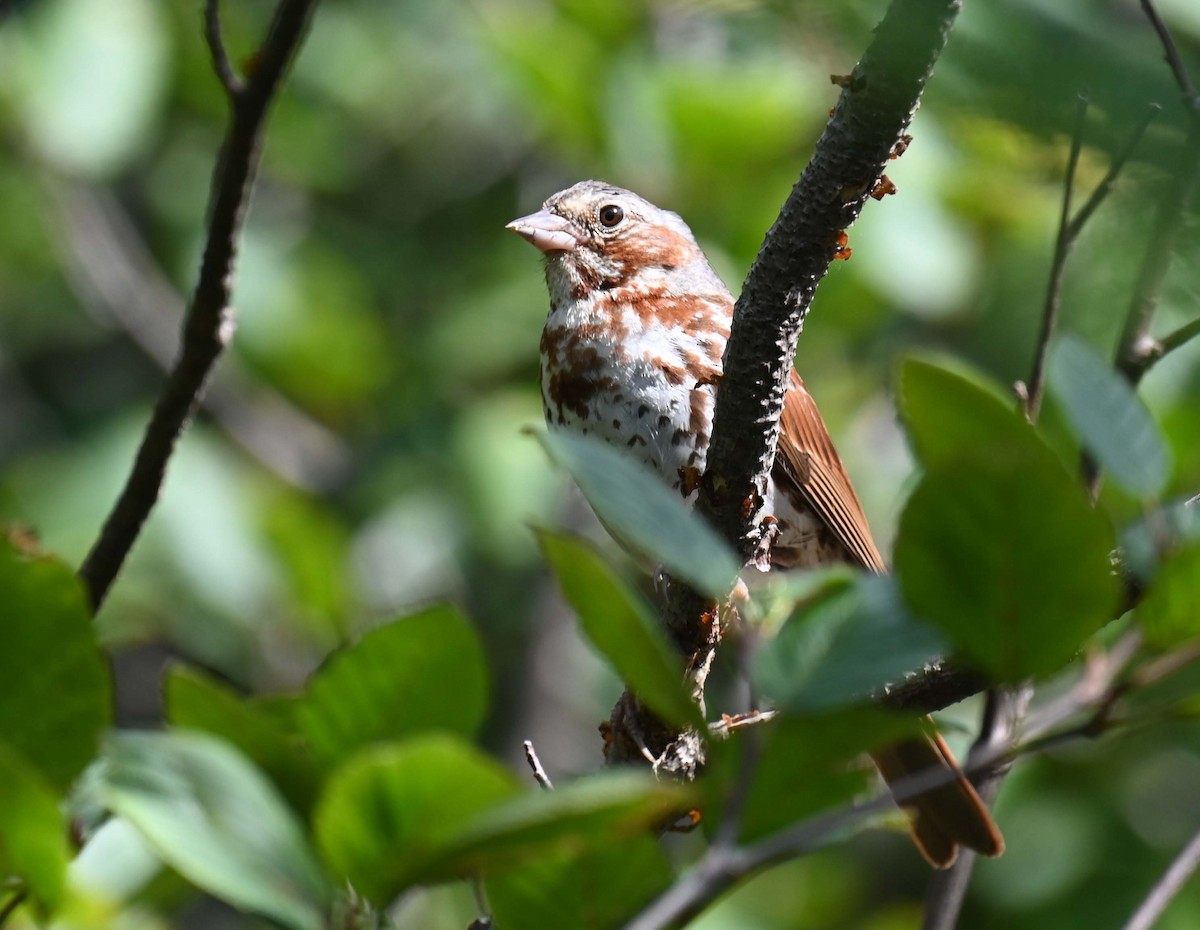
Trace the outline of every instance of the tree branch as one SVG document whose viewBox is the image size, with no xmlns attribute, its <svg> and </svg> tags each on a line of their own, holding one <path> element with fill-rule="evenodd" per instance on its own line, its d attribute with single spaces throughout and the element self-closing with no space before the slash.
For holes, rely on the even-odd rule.
<svg viewBox="0 0 1200 930">
<path fill-rule="evenodd" d="M 202 394 L 209 374 L 234 332 L 234 317 L 229 303 L 239 237 L 261 151 L 267 111 L 301 42 L 317 0 L 281 0 L 257 58 L 257 66 L 246 84 L 231 88 L 222 69 L 223 45 L 209 36 L 215 65 L 231 98 L 231 120 L 213 179 L 207 237 L 199 275 L 183 327 L 181 352 L 158 400 L 125 485 L 79 572 L 94 611 L 99 609 L 159 495 L 169 459 Z M 209 1 L 209 26 L 215 25 L 214 2 Z"/>
<path fill-rule="evenodd" d="M 749 563 L 763 543 L 761 520 L 766 482 L 775 454 L 779 419 L 797 340 L 817 286 L 841 249 L 845 230 L 854 222 L 892 155 L 901 147 L 919 99 L 961 6 L 961 0 L 893 0 L 868 49 L 849 79 L 839 82 L 845 87 L 811 159 L 767 235 L 736 302 L 699 504 L 700 511 Z M 693 773 L 702 759 L 702 743 L 697 734 L 675 732 L 626 694 L 614 712 L 609 761 L 636 759 L 637 742 L 644 742 L 658 759 L 660 771 Z M 693 689 L 700 696 L 721 636 L 717 606 L 678 582 L 667 589 L 666 624 L 684 657 Z M 626 739 L 623 730 L 637 733 L 639 740 Z"/>
<path fill-rule="evenodd" d="M 1026 413 L 1031 422 L 1037 420 L 1045 385 L 1045 364 L 1049 345 L 1056 327 L 1067 257 L 1087 222 L 1114 188 L 1121 171 L 1140 143 L 1150 123 L 1161 109 L 1158 105 L 1151 105 L 1121 151 L 1112 161 L 1107 173 L 1074 217 L 1070 216 L 1071 197 L 1080 151 L 1088 101 L 1085 95 L 1080 95 L 1076 123 L 1064 186 L 1064 195 L 1051 272 L 1044 305 L 1042 323 L 1036 348 L 1030 381 L 1024 393 Z"/>
<path fill-rule="evenodd" d="M 701 509 L 725 538 L 736 543 L 746 562 L 751 560 L 759 543 L 762 499 L 775 454 L 779 420 L 797 340 L 818 284 L 840 249 L 839 236 L 854 222 L 907 129 L 960 8 L 962 0 L 892 0 L 870 46 L 846 86 L 809 163 L 765 239 L 737 301 L 716 404 L 712 437 L 700 500 Z"/>
</svg>

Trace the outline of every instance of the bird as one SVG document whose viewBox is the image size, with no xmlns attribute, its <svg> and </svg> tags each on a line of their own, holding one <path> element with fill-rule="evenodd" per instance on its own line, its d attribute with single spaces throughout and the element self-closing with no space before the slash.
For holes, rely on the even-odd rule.
<svg viewBox="0 0 1200 930">
<path fill-rule="evenodd" d="M 549 197 L 538 211 L 506 225 L 543 253 L 550 305 L 540 342 L 540 394 L 548 428 L 592 435 L 627 453 L 683 494 L 705 468 L 716 397 L 733 316 L 734 298 L 708 261 L 684 219 L 630 191 L 598 180 L 584 180 Z M 768 479 L 764 503 L 778 533 L 769 552 L 772 571 L 846 564 L 880 575 L 887 571 L 860 502 L 816 404 L 794 369 L 787 384 L 776 458 Z M 920 770 L 945 769 L 946 782 L 906 802 L 911 832 L 919 850 L 935 868 L 949 868 L 963 845 L 989 857 L 1003 852 L 1003 839 L 984 803 L 963 773 L 930 721 L 923 734 L 872 753 L 884 780 L 891 783 Z"/>
</svg>

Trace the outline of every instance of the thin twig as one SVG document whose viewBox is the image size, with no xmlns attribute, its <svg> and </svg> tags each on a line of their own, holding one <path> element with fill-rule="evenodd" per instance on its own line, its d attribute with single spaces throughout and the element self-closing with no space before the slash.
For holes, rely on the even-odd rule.
<svg viewBox="0 0 1200 930">
<path fill-rule="evenodd" d="M 533 743 L 529 740 L 524 740 L 523 744 L 526 760 L 532 771 L 534 778 L 541 787 L 546 790 L 553 790 L 554 787 L 538 756 Z"/>
<path fill-rule="evenodd" d="M 1172 863 L 1166 872 L 1124 926 L 1122 930 L 1151 930 L 1167 907 L 1200 865 L 1200 832 L 1197 832 Z"/>
<path fill-rule="evenodd" d="M 1125 144 L 1111 162 L 1104 177 L 1074 216 L 1070 216 L 1070 205 L 1080 152 L 1088 98 L 1081 94 L 1078 99 L 1077 117 L 1064 185 L 1064 192 L 1051 272 L 1044 304 L 1041 329 L 1035 350 L 1032 373 L 1024 394 L 1026 415 L 1032 423 L 1037 419 L 1045 389 L 1045 365 L 1049 345 L 1057 325 L 1066 260 L 1087 222 L 1112 192 L 1123 169 L 1139 145 L 1152 121 L 1162 109 L 1156 104 L 1150 105 Z"/>
<path fill-rule="evenodd" d="M 231 100 L 236 100 L 244 90 L 244 83 L 233 67 L 224 44 L 219 15 L 219 0 L 206 0 L 204 16 L 205 24 L 205 34 L 209 47 L 215 71 Z"/>
<path fill-rule="evenodd" d="M 181 351 L 156 404 L 124 488 L 80 570 L 93 611 L 99 609 L 158 498 L 173 449 L 197 405 L 213 366 L 232 337 L 235 324 L 230 301 L 238 241 L 259 159 L 267 111 L 302 40 L 317 0 L 281 0 L 259 54 L 252 78 L 233 101 L 230 123 L 213 181 L 207 236 L 200 270 L 183 328 Z"/>
<path fill-rule="evenodd" d="M 1185 324 L 1158 340 L 1159 351 L 1156 360 L 1183 346 L 1193 339 L 1200 335 L 1200 317 Z"/>
<path fill-rule="evenodd" d="M 1089 102 L 1088 95 L 1080 93 L 1077 98 L 1076 119 L 1068 162 L 1050 277 L 1045 297 L 1040 331 L 1034 354 L 1032 370 L 1027 389 L 1026 416 L 1032 422 L 1037 420 L 1044 391 L 1045 379 L 1045 365 L 1050 341 L 1056 327 L 1061 301 L 1061 293 L 1067 256 L 1076 239 L 1071 233 L 1071 203 Z"/>
<path fill-rule="evenodd" d="M 1073 239 L 1077 238 L 1085 225 L 1097 209 L 1111 193 L 1121 172 L 1140 144 L 1151 123 L 1161 112 L 1161 105 L 1152 103 L 1147 108 L 1142 118 L 1118 154 L 1114 157 L 1105 176 L 1093 191 L 1089 198 L 1072 219 L 1068 228 L 1068 234 Z"/>
<path fill-rule="evenodd" d="M 1166 59 L 1187 104 L 1195 109 L 1200 98 L 1180 54 L 1177 46 L 1170 31 L 1160 16 L 1151 0 L 1140 0 L 1141 7 L 1154 28 L 1163 47 Z"/>
</svg>

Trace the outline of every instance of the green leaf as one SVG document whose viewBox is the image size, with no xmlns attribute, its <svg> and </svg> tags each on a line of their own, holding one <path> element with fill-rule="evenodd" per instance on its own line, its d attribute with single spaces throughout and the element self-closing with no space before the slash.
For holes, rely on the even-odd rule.
<svg viewBox="0 0 1200 930">
<path fill-rule="evenodd" d="M 1050 673 L 1071 659 L 1086 638 L 1114 617 L 1117 586 L 1108 561 L 1114 538 L 1107 521 L 1091 507 L 1082 490 L 1058 464 L 1033 450 L 1022 459 L 1018 448 L 1008 448 L 1007 454 L 966 457 L 930 468 L 909 501 L 901 520 L 894 561 L 907 602 L 918 614 L 934 623 L 975 663 L 998 681 L 1010 681 Z"/>
<path fill-rule="evenodd" d="M 673 874 L 666 856 L 656 840 L 646 837 L 636 837 L 617 843 L 589 844 L 582 849 L 546 855 L 522 861 L 518 868 L 487 878 L 486 887 L 497 927 L 521 930 L 560 927 L 576 930 L 612 930 L 622 927 L 671 882 Z"/>
<path fill-rule="evenodd" d="M 405 737 L 419 732 L 442 729 L 473 736 L 485 715 L 488 689 L 486 665 L 481 644 L 469 622 L 452 606 L 440 605 L 368 632 L 355 644 L 333 655 L 312 679 L 298 711 L 298 720 L 317 758 L 330 766 L 365 745 Z"/>
<path fill-rule="evenodd" d="M 538 535 L 541 547 L 587 637 L 640 699 L 667 721 L 679 725 L 704 726 L 698 707 L 690 698 L 683 684 L 682 660 L 668 643 L 660 627 L 640 597 L 629 589 L 590 544 L 578 538 L 541 531 Z"/>
<path fill-rule="evenodd" d="M 65 887 L 67 865 L 71 857 L 68 841 L 68 825 L 59 805 L 59 798 L 44 776 L 7 744 L 0 741 L 0 840 L 0 880 L 8 876 L 16 876 L 27 886 L 33 898 L 44 911 L 52 911 L 61 904 Z"/>
<path fill-rule="evenodd" d="M 465 827 L 452 858 L 458 872 L 470 868 L 503 866 L 517 853 L 547 855 L 547 847 L 578 846 L 589 841 L 613 841 L 653 830 L 693 804 L 694 793 L 681 785 L 657 781 L 649 771 L 603 771 L 548 791 L 527 791 L 483 813 Z"/>
<path fill-rule="evenodd" d="M 605 526 L 621 544 L 666 567 L 671 574 L 683 578 L 699 591 L 719 599 L 727 596 L 741 567 L 738 559 L 717 533 L 689 508 L 679 493 L 668 488 L 654 473 L 629 456 L 593 437 L 560 432 L 535 434 L 553 460 L 570 473 Z"/>
<path fill-rule="evenodd" d="M 1045 446 L 1032 427 L 1016 412 L 1012 401 L 982 375 L 957 365 L 949 368 L 929 358 L 911 357 L 904 360 L 901 368 L 899 398 L 900 413 L 917 457 L 928 469 L 960 458 L 965 454 L 980 456 L 994 454 L 1006 456 L 1011 449 L 1020 450 L 1025 457 L 1034 454 L 1031 449 L 1040 449 L 1047 461 L 1054 460 L 1053 452 Z"/>
<path fill-rule="evenodd" d="M 204 731 L 225 739 L 244 753 L 249 759 L 266 773 L 294 807 L 302 813 L 307 813 L 315 799 L 317 780 L 312 761 L 301 745 L 299 737 L 261 702 L 241 697 L 228 687 L 196 669 L 174 664 L 167 672 L 164 685 L 166 710 L 169 721 L 179 727 Z"/>
<path fill-rule="evenodd" d="M 1169 456 L 1163 437 L 1147 409 L 1125 379 L 1091 347 L 1077 338 L 1064 335 L 1052 346 L 1048 365 L 1049 387 L 1081 441 L 1108 475 L 1131 494 L 1143 498 L 1161 495 L 1169 476 Z"/>
<path fill-rule="evenodd" d="M 850 802 L 866 790 L 874 778 L 862 755 L 917 732 L 920 724 L 916 718 L 893 714 L 871 706 L 860 706 L 818 716 L 796 717 L 782 715 L 758 727 L 758 759 L 744 809 L 740 837 L 744 843 L 767 836 L 802 819 Z M 711 834 L 721 824 L 729 797 L 742 775 L 742 754 L 745 750 L 745 734 L 735 735 L 710 747 L 710 764 L 702 783 L 705 793 L 703 826 Z"/>
<path fill-rule="evenodd" d="M 1137 609 L 1137 616 L 1144 630 L 1148 645 L 1162 649 L 1172 648 L 1187 640 L 1200 636 L 1200 545 L 1194 544 L 1171 555 L 1158 572 L 1152 585 Z"/>
<path fill-rule="evenodd" d="M 322 930 L 331 889 L 311 852 L 301 826 L 263 775 L 240 753 L 219 739 L 197 733 L 125 733 L 114 734 L 108 741 L 99 791 L 108 808 L 134 825 L 166 863 L 203 890 L 242 909 L 265 916 L 292 930 Z"/>
<path fill-rule="evenodd" d="M 375 904 L 386 905 L 414 882 L 444 877 L 445 858 L 456 848 L 464 828 L 476 815 L 520 792 L 515 777 L 502 766 L 451 734 L 419 736 L 400 744 L 375 746 L 358 753 L 331 775 L 313 816 L 318 845 L 331 868 Z"/>
<path fill-rule="evenodd" d="M 110 723 L 111 687 L 108 665 L 97 644 L 82 587 L 69 568 L 54 558 L 30 556 L 17 550 L 8 540 L 0 539 L 0 587 L 4 600 L 4 646 L 0 651 L 0 737 L 44 773 L 56 788 L 64 789 L 96 754 L 102 730 Z"/>
<path fill-rule="evenodd" d="M 765 694 L 772 697 L 776 703 L 794 712 L 832 709 L 850 703 L 861 702 L 873 692 L 945 654 L 948 647 L 942 636 L 907 611 L 894 579 L 862 575 L 852 583 L 825 590 L 825 595 L 804 605 L 756 655 L 756 679 Z"/>
</svg>

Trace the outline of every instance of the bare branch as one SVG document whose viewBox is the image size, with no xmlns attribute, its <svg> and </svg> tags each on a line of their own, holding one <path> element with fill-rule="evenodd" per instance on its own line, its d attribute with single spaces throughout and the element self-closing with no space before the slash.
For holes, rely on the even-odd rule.
<svg viewBox="0 0 1200 930">
<path fill-rule="evenodd" d="M 1195 109 L 1200 101 L 1200 97 L 1183 62 L 1177 46 L 1169 30 L 1157 11 L 1152 0 L 1140 0 L 1141 7 L 1154 28 L 1163 47 L 1166 59 L 1187 104 Z"/>
<path fill-rule="evenodd" d="M 258 64 L 249 82 L 233 101 L 230 123 L 213 181 L 207 236 L 199 275 L 183 327 L 181 352 L 158 400 L 125 485 L 79 573 L 87 589 L 92 610 L 98 610 L 158 498 L 173 448 L 195 409 L 211 370 L 233 335 L 234 321 L 229 301 L 240 232 L 258 164 L 267 111 L 302 40 L 317 0 L 281 0 L 258 56 Z"/>
<path fill-rule="evenodd" d="M 523 746 L 527 763 L 530 767 L 535 780 L 544 790 L 553 790 L 554 787 L 537 754 L 533 742 L 525 739 Z"/>
<path fill-rule="evenodd" d="M 1140 144 L 1150 124 L 1161 113 L 1161 106 L 1157 104 L 1150 104 L 1123 147 L 1113 159 L 1105 176 L 1093 191 L 1089 198 L 1071 221 L 1068 228 L 1069 235 L 1073 239 L 1077 238 L 1084 226 L 1098 208 L 1111 193 L 1121 172 Z"/>
<path fill-rule="evenodd" d="M 1063 189 L 1063 196 L 1050 277 L 1044 303 L 1041 327 L 1035 350 L 1033 364 L 1026 397 L 1026 415 L 1031 422 L 1036 421 L 1039 413 L 1045 384 L 1045 365 L 1050 341 L 1056 327 L 1061 301 L 1061 292 L 1067 256 L 1076 239 L 1071 234 L 1071 202 L 1089 102 L 1087 94 L 1080 94 L 1077 99 L 1076 119 Z"/>
<path fill-rule="evenodd" d="M 923 90 L 960 9 L 962 0 L 893 0 L 865 54 L 848 80 L 812 157 L 765 239 L 737 302 L 716 405 L 711 443 L 699 503 L 700 512 L 751 562 L 764 539 L 760 522 L 767 476 L 774 458 L 780 415 L 797 339 L 817 286 L 840 249 L 846 228 L 854 222 L 892 155 L 905 145 L 905 135 Z M 718 607 L 681 584 L 671 585 L 665 614 L 668 628 L 685 659 L 694 690 L 700 690 L 721 638 Z M 703 757 L 698 734 L 675 732 L 645 710 L 634 722 L 641 734 L 655 736 L 649 748 L 664 772 L 693 770 Z M 634 758 L 634 744 L 619 731 L 616 712 L 610 762 Z"/>
<path fill-rule="evenodd" d="M 219 17 L 219 0 L 206 0 L 204 14 L 206 39 L 208 43 L 215 71 L 231 100 L 240 96 L 244 89 L 244 84 L 233 67 L 223 41 Z"/>
<path fill-rule="evenodd" d="M 1167 907 L 1200 865 L 1200 832 L 1197 832 L 1177 857 L 1160 880 L 1124 926 L 1122 930 L 1151 930 Z"/>
<path fill-rule="evenodd" d="M 1157 341 L 1159 349 L 1155 361 L 1186 344 L 1200 335 L 1200 317 L 1182 326 Z"/>
</svg>

